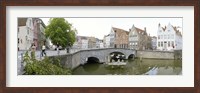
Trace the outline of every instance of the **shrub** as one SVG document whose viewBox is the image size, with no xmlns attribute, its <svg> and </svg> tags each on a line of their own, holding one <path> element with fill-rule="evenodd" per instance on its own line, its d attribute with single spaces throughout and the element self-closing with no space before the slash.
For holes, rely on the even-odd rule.
<svg viewBox="0 0 200 93">
<path fill-rule="evenodd" d="M 25 69 L 25 73 L 23 74 L 28 75 L 67 75 L 71 74 L 71 70 L 67 68 L 62 67 L 60 63 L 60 61 L 61 60 L 57 59 L 52 60 L 47 57 L 46 57 L 42 60 L 37 60 L 32 57 L 31 59 L 28 55 L 28 53 L 27 51 L 24 57 L 24 61 L 26 64 Z"/>
</svg>

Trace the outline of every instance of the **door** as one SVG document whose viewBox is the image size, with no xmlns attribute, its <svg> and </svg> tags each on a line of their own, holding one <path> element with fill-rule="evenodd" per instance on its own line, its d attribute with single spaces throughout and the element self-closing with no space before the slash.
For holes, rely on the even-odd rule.
<svg viewBox="0 0 200 93">
<path fill-rule="evenodd" d="M 165 40 L 164 45 L 164 50 L 167 50 L 167 42 Z"/>
</svg>

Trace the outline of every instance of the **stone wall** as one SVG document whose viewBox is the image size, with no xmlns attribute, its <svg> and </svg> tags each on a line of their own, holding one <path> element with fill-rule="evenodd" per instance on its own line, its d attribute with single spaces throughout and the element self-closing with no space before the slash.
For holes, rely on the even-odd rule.
<svg viewBox="0 0 200 93">
<path fill-rule="evenodd" d="M 52 56 L 49 58 L 59 58 L 61 60 L 61 64 L 65 66 L 66 67 L 73 69 L 77 67 L 82 64 L 85 64 L 86 63 L 88 58 L 91 57 L 95 57 L 99 59 L 100 63 L 106 62 L 111 59 L 109 59 L 110 53 L 115 52 L 119 52 L 123 53 L 126 57 L 127 59 L 129 55 L 134 54 L 135 56 L 135 50 L 125 49 L 118 49 L 112 48 L 108 48 L 106 49 L 97 49 L 85 50 L 81 50 L 77 52 L 70 54 L 63 55 L 57 56 Z"/>
<path fill-rule="evenodd" d="M 136 56 L 137 57 L 147 58 L 160 59 L 174 59 L 174 52 L 170 51 L 137 51 Z"/>
</svg>

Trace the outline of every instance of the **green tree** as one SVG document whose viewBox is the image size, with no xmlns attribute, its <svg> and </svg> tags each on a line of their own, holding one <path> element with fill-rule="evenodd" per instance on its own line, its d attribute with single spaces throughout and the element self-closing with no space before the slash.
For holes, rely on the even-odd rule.
<svg viewBox="0 0 200 93">
<path fill-rule="evenodd" d="M 72 24 L 68 23 L 68 21 L 67 21 L 63 18 L 51 18 L 49 22 L 51 23 L 46 27 L 45 32 L 45 36 L 49 38 L 50 38 L 50 39 L 54 45 L 62 46 L 63 47 L 72 46 L 75 41 L 75 37 L 76 39 L 75 35 L 77 31 L 75 30 L 77 29 L 73 29 Z"/>
</svg>

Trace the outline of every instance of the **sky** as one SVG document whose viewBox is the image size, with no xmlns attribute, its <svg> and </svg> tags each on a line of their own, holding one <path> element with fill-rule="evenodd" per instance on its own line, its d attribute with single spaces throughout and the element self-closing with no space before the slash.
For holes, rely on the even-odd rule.
<svg viewBox="0 0 200 93">
<path fill-rule="evenodd" d="M 127 32 L 134 24 L 134 26 L 143 30 L 144 30 L 144 27 L 146 27 L 146 30 L 149 35 L 150 33 L 150 36 L 157 36 L 158 25 L 160 22 L 161 26 L 162 27 L 167 26 L 169 23 L 173 25 L 173 26 L 177 26 L 181 27 L 181 28 L 177 29 L 182 33 L 182 18 L 106 18 L 100 17 L 102 18 L 65 18 L 68 22 L 72 24 L 74 28 L 76 28 L 78 32 L 78 35 L 83 36 L 92 36 L 101 39 L 103 39 L 104 35 L 108 35 L 110 32 L 112 27 L 114 27 L 126 30 Z M 49 19 L 51 18 L 41 18 L 46 25 L 50 24 L 49 23 Z"/>
</svg>

